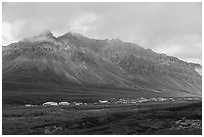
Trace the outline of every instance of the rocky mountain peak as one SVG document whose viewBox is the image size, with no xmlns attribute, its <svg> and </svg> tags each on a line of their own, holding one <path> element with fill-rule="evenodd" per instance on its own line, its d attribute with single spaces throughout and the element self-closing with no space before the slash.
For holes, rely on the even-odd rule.
<svg viewBox="0 0 204 137">
<path fill-rule="evenodd" d="M 79 33 L 73 32 L 68 32 L 63 35 L 58 37 L 58 39 L 70 39 L 77 38 L 82 39 L 86 38 L 87 40 L 87 37 Z"/>
<path fill-rule="evenodd" d="M 44 31 L 40 33 L 37 37 L 54 37 L 51 31 L 49 30 L 44 30 Z"/>
<path fill-rule="evenodd" d="M 52 31 L 46 30 L 44 31 L 43 31 L 38 35 L 33 36 L 33 37 L 26 38 L 22 41 L 25 42 L 41 42 L 46 41 L 51 42 L 56 40 L 56 39 L 52 33 L 50 32 Z"/>
</svg>

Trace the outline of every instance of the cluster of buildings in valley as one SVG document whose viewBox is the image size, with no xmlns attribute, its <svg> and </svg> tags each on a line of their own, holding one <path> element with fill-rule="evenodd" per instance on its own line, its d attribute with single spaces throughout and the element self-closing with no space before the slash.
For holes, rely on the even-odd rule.
<svg viewBox="0 0 204 137">
<path fill-rule="evenodd" d="M 134 99 L 128 98 L 123 99 L 125 98 L 123 98 L 118 100 L 112 103 L 119 104 L 125 104 L 123 103 L 134 104 L 141 103 L 150 102 L 165 101 L 167 101 L 167 99 L 162 97 L 156 98 L 146 98 L 143 97 Z M 172 101 L 174 101 L 173 99 Z"/>
<path fill-rule="evenodd" d="M 58 102 L 46 102 L 41 105 L 44 106 L 65 106 L 72 105 L 76 106 L 92 104 L 94 105 L 107 104 L 135 104 L 146 103 L 150 102 L 149 103 L 157 102 L 172 101 L 170 102 L 179 101 L 186 101 L 201 100 L 200 98 L 196 98 L 196 97 L 191 98 L 189 97 L 185 98 L 179 97 L 181 98 L 175 97 L 177 98 L 169 97 L 160 97 L 146 98 L 143 97 L 139 98 L 115 98 L 100 100 L 97 101 L 99 102 L 91 103 L 74 102 L 71 103 L 67 102 L 62 102 L 56 103 Z M 36 105 L 26 104 L 26 105 L 24 106 L 29 107 L 38 106 Z"/>
<path fill-rule="evenodd" d="M 186 97 L 187 98 L 183 97 L 174 97 L 176 98 L 170 97 L 160 97 L 146 98 L 143 97 L 139 98 L 121 98 L 117 99 L 113 98 L 113 99 L 108 101 L 109 104 L 136 104 L 145 103 L 150 102 L 148 103 L 155 102 L 163 102 L 167 101 L 165 102 L 170 101 L 172 102 L 177 101 L 187 101 L 200 100 L 200 98 L 198 98 L 192 97 L 194 98 Z"/>
<path fill-rule="evenodd" d="M 87 105 L 87 103 L 75 102 L 70 103 L 68 102 L 58 102 L 60 103 L 54 102 L 46 102 L 41 105 L 43 106 L 62 106 L 75 105 L 77 106 L 82 105 Z M 29 107 L 40 106 L 38 105 L 26 104 L 26 105 L 24 106 Z"/>
</svg>

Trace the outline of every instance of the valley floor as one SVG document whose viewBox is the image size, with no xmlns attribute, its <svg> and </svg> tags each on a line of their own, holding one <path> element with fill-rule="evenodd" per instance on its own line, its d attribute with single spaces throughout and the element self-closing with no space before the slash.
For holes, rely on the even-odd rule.
<svg viewBox="0 0 204 137">
<path fill-rule="evenodd" d="M 155 134 L 168 134 L 166 135 L 174 134 L 179 135 L 181 134 L 186 135 L 191 134 L 195 134 L 202 135 L 202 101 L 184 101 L 182 102 L 167 102 L 139 104 L 123 104 L 107 105 L 107 104 L 79 106 L 36 106 L 32 107 L 18 106 L 6 105 L 8 106 L 3 106 L 2 117 L 2 131 L 4 135 L 25 134 L 64 134 L 68 135 L 72 134 L 86 135 L 90 134 L 101 135 L 123 135 L 146 134 L 150 135 Z"/>
</svg>

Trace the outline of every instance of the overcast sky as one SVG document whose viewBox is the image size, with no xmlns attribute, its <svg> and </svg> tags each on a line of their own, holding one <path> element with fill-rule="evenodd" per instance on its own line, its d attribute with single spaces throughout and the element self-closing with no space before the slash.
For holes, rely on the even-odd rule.
<svg viewBox="0 0 204 137">
<path fill-rule="evenodd" d="M 124 41 L 137 43 L 139 45 L 145 48 L 149 48 L 156 52 L 163 53 L 177 57 L 186 61 L 202 63 L 202 3 L 186 3 L 3 3 L 3 29 L 2 36 L 3 45 L 6 45 L 16 41 L 22 40 L 23 38 L 32 36 L 38 34 L 44 30 L 50 30 L 56 37 L 70 31 L 80 33 L 91 38 L 104 39 L 118 38 Z"/>
</svg>

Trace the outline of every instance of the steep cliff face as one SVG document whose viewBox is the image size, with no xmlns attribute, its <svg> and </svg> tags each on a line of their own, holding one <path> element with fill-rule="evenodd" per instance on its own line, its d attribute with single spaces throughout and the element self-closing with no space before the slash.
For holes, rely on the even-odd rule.
<svg viewBox="0 0 204 137">
<path fill-rule="evenodd" d="M 171 57 L 164 54 L 158 54 L 149 49 L 144 49 L 136 44 L 123 42 L 117 39 L 107 40 L 99 40 L 91 39 L 76 33 L 66 33 L 65 35 L 55 38 L 49 31 L 33 38 L 28 38 L 16 43 L 13 43 L 3 48 L 2 53 L 3 51 L 3 85 L 17 82 L 18 84 L 23 83 L 34 83 L 39 86 L 43 85 L 56 86 L 68 86 L 73 85 L 88 86 L 117 87 L 131 89 L 138 89 L 142 90 L 167 94 L 172 95 L 174 94 L 179 96 L 183 94 L 194 95 L 201 95 L 202 78 L 200 74 L 201 66 L 198 64 L 188 63 L 180 60 L 174 57 Z"/>
</svg>

